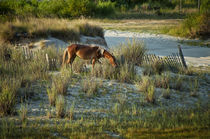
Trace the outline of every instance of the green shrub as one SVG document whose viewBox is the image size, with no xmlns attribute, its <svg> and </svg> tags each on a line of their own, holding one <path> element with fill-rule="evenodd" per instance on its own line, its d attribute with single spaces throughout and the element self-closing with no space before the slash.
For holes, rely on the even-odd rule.
<svg viewBox="0 0 210 139">
<path fill-rule="evenodd" d="M 106 16 L 115 14 L 115 8 L 114 10 L 115 6 L 115 3 L 114 3 L 110 1 L 101 1 L 101 0 L 97 3 L 96 8 L 96 12 L 94 13 L 98 16 Z"/>
<path fill-rule="evenodd" d="M 176 35 L 183 37 L 192 38 L 199 37 L 204 38 L 208 37 L 210 31 L 209 30 L 210 23 L 208 21 L 209 13 L 202 14 L 198 14 L 189 15 L 177 28 L 172 28 L 174 29 L 169 30 L 169 34 Z"/>
</svg>

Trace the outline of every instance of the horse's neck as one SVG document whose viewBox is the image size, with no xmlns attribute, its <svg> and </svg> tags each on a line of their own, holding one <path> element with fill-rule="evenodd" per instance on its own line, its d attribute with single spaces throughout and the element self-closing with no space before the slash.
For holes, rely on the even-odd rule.
<svg viewBox="0 0 210 139">
<path fill-rule="evenodd" d="M 105 51 L 104 52 L 104 57 L 108 59 L 112 58 L 113 60 L 113 57 L 109 52 Z"/>
</svg>

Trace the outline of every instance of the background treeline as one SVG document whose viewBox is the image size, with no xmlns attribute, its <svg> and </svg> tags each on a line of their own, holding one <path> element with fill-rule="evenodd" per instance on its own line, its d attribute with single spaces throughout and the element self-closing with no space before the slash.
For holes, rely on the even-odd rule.
<svg viewBox="0 0 210 139">
<path fill-rule="evenodd" d="M 208 0 L 0 0 L 0 17 L 8 15 L 11 17 L 14 16 L 24 16 L 47 17 L 52 17 L 73 18 L 82 16 L 89 17 L 97 17 L 113 15 L 117 12 L 133 11 L 148 10 L 166 9 L 170 9 L 191 8 L 197 8 L 200 4 L 203 11 L 203 9 L 207 10 L 210 9 Z"/>
<path fill-rule="evenodd" d="M 115 3 L 110 1 L 103 1 L 83 0 L 0 0 L 0 14 L 3 15 L 27 16 L 46 17 L 63 17 L 67 18 L 70 17 L 74 17 L 87 16 L 85 17 L 92 16 L 103 15 L 105 16 L 111 13 L 114 13 Z"/>
</svg>

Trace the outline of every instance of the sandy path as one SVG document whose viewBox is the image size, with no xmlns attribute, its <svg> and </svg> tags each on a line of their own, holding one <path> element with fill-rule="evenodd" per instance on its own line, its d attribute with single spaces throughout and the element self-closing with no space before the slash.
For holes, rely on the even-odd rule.
<svg viewBox="0 0 210 139">
<path fill-rule="evenodd" d="M 195 46 L 190 46 L 186 44 L 182 44 L 178 42 L 184 39 L 180 38 L 166 35 L 160 35 L 145 33 L 138 33 L 121 31 L 107 30 L 105 32 L 105 38 L 109 47 L 112 48 L 117 45 L 121 43 L 125 43 L 129 40 L 131 40 L 134 38 L 138 40 L 142 40 L 146 45 L 146 46 L 149 50 L 148 53 L 152 53 L 161 56 L 165 56 L 178 52 L 178 47 L 176 46 L 181 45 L 185 58 L 188 64 L 190 64 L 194 66 L 210 66 L 210 48 Z"/>
</svg>

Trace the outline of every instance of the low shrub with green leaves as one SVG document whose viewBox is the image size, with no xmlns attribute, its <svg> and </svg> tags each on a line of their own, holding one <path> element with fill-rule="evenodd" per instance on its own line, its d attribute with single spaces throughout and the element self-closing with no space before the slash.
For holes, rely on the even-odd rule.
<svg viewBox="0 0 210 139">
<path fill-rule="evenodd" d="M 203 38 L 207 38 L 209 36 L 210 32 L 209 28 L 210 24 L 208 21 L 209 13 L 205 13 L 201 14 L 197 13 L 196 14 L 190 15 L 177 27 L 176 28 L 172 28 L 168 33 L 172 35 L 175 35 L 183 37 L 192 38 L 197 38 L 195 37 Z"/>
<path fill-rule="evenodd" d="M 3 14 L 7 15 L 9 19 L 9 16 L 16 16 L 25 17 L 29 16 L 40 17 L 53 17 L 72 18 L 76 18 L 82 16 L 88 17 L 89 16 L 105 16 L 113 14 L 115 10 L 114 8 L 115 6 L 114 2 L 108 1 L 103 1 L 77 0 L 41 0 L 43 1 L 35 0 L 27 0 L 29 1 L 23 0 L 18 1 L 14 0 L 1 0 L 0 3 L 0 15 Z"/>
</svg>

